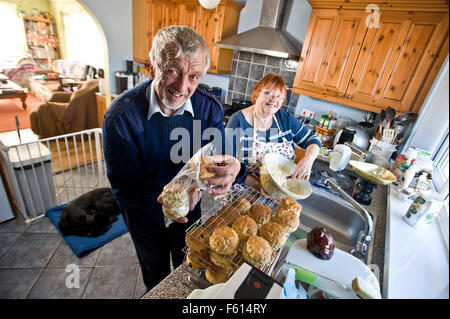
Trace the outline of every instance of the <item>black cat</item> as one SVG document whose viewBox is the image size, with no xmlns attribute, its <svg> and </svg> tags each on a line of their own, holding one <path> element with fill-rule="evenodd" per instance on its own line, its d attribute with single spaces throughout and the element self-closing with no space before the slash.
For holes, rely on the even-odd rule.
<svg viewBox="0 0 450 319">
<path fill-rule="evenodd" d="M 63 210 L 59 224 L 61 231 L 66 235 L 72 235 L 94 237 L 102 235 L 111 227 L 111 223 L 117 221 L 120 213 L 119 207 L 113 194 L 110 188 L 100 188 L 89 192 L 77 198 L 69 203 Z"/>
</svg>

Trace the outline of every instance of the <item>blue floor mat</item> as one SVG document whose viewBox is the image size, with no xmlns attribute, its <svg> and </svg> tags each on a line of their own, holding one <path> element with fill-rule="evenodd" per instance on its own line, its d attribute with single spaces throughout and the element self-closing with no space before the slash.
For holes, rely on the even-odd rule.
<svg viewBox="0 0 450 319">
<path fill-rule="evenodd" d="M 75 254 L 80 257 L 97 248 L 128 232 L 128 230 L 123 220 L 122 214 L 118 215 L 118 220 L 111 224 L 111 228 L 105 233 L 97 237 L 93 237 L 70 235 L 67 236 L 63 234 L 58 225 L 63 209 L 67 204 L 65 204 L 49 209 L 45 214 L 50 220 Z"/>
</svg>

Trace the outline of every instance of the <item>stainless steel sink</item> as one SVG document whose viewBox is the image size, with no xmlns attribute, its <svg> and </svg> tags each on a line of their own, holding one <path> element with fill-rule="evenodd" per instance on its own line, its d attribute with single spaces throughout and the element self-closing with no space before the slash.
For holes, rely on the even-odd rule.
<svg viewBox="0 0 450 319">
<path fill-rule="evenodd" d="M 324 227 L 333 237 L 336 247 L 350 253 L 358 241 L 360 233 L 366 229 L 366 222 L 359 211 L 345 199 L 326 190 L 319 187 L 313 186 L 313 193 L 306 199 L 299 201 L 303 208 L 300 217 L 300 228 L 306 232 L 310 231 L 313 227 L 318 226 Z M 371 250 L 373 245 L 369 244 L 367 255 L 371 256 Z M 370 261 L 364 258 L 363 263 L 369 263 Z M 375 233 L 372 232 L 372 239 Z M 373 214 L 370 214 L 374 220 Z"/>
</svg>

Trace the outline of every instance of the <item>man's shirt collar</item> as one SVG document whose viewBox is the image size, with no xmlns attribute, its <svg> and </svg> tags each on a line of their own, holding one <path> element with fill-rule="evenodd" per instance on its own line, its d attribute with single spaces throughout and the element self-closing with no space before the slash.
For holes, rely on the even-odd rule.
<svg viewBox="0 0 450 319">
<path fill-rule="evenodd" d="M 149 101 L 149 105 L 148 120 L 156 113 L 160 112 L 163 116 L 167 117 L 170 115 L 165 114 L 161 109 L 154 87 L 154 81 L 152 81 L 150 85 L 147 87 L 146 94 L 147 100 Z M 189 98 L 174 114 L 173 116 L 178 115 L 182 115 L 185 111 L 189 112 L 193 116 L 195 115 L 194 114 L 191 101 Z"/>
</svg>

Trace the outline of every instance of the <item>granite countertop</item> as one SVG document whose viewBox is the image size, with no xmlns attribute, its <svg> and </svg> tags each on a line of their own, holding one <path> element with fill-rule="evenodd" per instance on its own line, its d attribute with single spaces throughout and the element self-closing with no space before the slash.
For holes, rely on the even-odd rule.
<svg viewBox="0 0 450 319">
<path fill-rule="evenodd" d="M 367 206 L 368 211 L 374 215 L 374 234 L 371 241 L 372 250 L 368 258 L 369 261 L 368 265 L 379 279 L 381 291 L 383 291 L 383 274 L 385 255 L 386 207 L 387 209 L 387 186 L 377 186 L 372 193 L 372 201 L 371 205 Z M 189 270 L 187 265 L 183 263 L 182 265 L 175 269 L 172 273 L 141 298 L 144 299 L 185 299 L 192 291 L 198 287 L 189 280 Z M 202 201 L 202 211 L 207 211 L 212 203 L 210 197 L 205 196 Z"/>
</svg>

